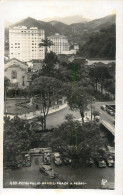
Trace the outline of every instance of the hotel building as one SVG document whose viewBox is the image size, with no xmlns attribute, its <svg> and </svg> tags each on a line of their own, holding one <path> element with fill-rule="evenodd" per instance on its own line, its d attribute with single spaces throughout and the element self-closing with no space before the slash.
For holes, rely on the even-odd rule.
<svg viewBox="0 0 123 195">
<path fill-rule="evenodd" d="M 69 51 L 69 44 L 67 39 L 66 36 L 61 35 L 57 34 L 50 36 L 47 38 L 52 41 L 54 45 L 52 47 L 51 45 L 49 49 L 48 47 L 48 52 L 52 51 L 56 53 L 57 54 L 62 54 L 63 51 Z"/>
<path fill-rule="evenodd" d="M 15 58 L 26 62 L 34 59 L 43 60 L 45 57 L 45 48 L 43 47 L 39 48 L 39 43 L 41 43 L 42 39 L 45 39 L 45 34 L 44 30 L 41 30 L 36 27 L 32 27 L 28 29 L 26 26 L 17 26 L 19 27 L 14 27 L 9 29 L 9 51 L 10 59 Z"/>
</svg>

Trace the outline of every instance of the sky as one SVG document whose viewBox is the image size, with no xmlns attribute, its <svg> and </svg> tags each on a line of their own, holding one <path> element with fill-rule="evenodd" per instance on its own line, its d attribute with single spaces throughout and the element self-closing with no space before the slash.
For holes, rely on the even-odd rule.
<svg viewBox="0 0 123 195">
<path fill-rule="evenodd" d="M 61 17 L 75 15 L 82 15 L 86 18 L 93 20 L 94 19 L 103 17 L 110 14 L 115 13 L 117 6 L 117 2 L 119 1 L 113 0 L 37 0 L 39 1 L 33 0 L 26 0 L 28 1 L 23 0 L 19 1 L 19 0 L 14 1 L 6 0 L 1 0 L 1 4 L 0 8 L 1 8 L 4 19 L 12 23 L 14 23 L 25 18 L 30 17 L 40 20 L 44 18 L 48 18 L 56 16 Z"/>
</svg>

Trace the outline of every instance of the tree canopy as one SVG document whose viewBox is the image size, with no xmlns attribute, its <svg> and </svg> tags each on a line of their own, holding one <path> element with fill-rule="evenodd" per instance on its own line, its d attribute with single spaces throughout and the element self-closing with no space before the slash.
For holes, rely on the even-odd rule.
<svg viewBox="0 0 123 195">
<path fill-rule="evenodd" d="M 100 133 L 99 126 L 98 126 L 93 122 L 84 123 L 81 125 L 80 126 L 79 122 L 73 120 L 73 117 L 69 116 L 67 116 L 66 121 L 62 124 L 49 135 L 53 138 L 51 139 L 50 140 L 49 145 L 54 148 L 64 148 L 62 151 L 63 153 L 64 149 L 65 149 L 68 154 L 73 160 L 78 161 L 80 160 L 80 158 L 84 161 L 85 161 L 90 157 L 94 158 L 97 153 L 98 155 L 98 151 L 106 142 L 101 138 Z M 74 162 L 75 164 L 78 162 Z"/>
<path fill-rule="evenodd" d="M 4 143 L 3 141 L 4 157 L 5 161 L 15 160 L 17 155 L 21 154 L 21 152 L 26 151 L 30 149 L 31 133 L 30 129 L 29 124 L 26 123 L 22 120 L 16 116 L 14 118 L 10 120 L 10 118 L 9 117 L 5 117 L 4 120 Z"/>
<path fill-rule="evenodd" d="M 85 88 L 81 85 L 79 84 L 81 83 L 74 82 L 66 85 L 65 86 L 66 89 L 65 92 L 67 98 L 68 104 L 72 110 L 77 109 L 78 109 L 82 118 L 83 123 L 84 121 L 84 114 L 87 109 L 88 103 L 89 105 L 91 98 L 92 100 L 92 96 L 90 95 L 86 92 L 86 88 Z"/>
<path fill-rule="evenodd" d="M 80 53 L 83 57 L 90 58 L 100 58 L 111 59 L 115 59 L 116 45 L 116 28 L 115 24 L 112 25 L 107 28 L 104 28 L 99 31 L 100 32 L 95 32 L 90 36 L 88 41 L 80 48 Z"/>
<path fill-rule="evenodd" d="M 49 107 L 51 106 L 51 103 L 59 99 L 60 96 L 61 98 L 61 94 L 62 82 L 57 79 L 50 77 L 45 76 L 41 76 L 35 79 L 34 79 L 30 87 L 29 85 L 26 90 L 27 90 L 30 95 L 33 96 L 38 95 L 38 96 L 40 100 L 41 107 L 41 111 L 43 114 L 43 121 L 41 117 L 41 121 L 43 124 L 43 129 L 46 129 L 46 118 L 49 111 Z"/>
</svg>

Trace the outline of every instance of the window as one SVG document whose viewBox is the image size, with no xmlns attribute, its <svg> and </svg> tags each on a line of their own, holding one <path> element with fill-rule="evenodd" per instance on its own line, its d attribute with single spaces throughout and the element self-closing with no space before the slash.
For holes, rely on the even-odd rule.
<svg viewBox="0 0 123 195">
<path fill-rule="evenodd" d="M 17 79 L 17 72 L 16 71 L 12 71 L 11 74 L 11 78 L 13 79 Z"/>
</svg>

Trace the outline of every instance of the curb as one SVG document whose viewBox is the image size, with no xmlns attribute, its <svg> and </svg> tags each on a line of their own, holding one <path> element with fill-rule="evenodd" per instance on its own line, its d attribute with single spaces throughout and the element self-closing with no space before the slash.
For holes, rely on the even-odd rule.
<svg viewBox="0 0 123 195">
<path fill-rule="evenodd" d="M 26 117 L 20 117 L 23 115 L 18 115 L 19 118 L 24 119 L 30 120 L 38 117 L 42 115 L 40 114 L 38 115 L 34 115 L 30 118 L 29 119 Z M 57 109 L 52 112 L 49 112 L 48 115 L 53 114 L 51 113 L 55 113 L 62 110 L 68 106 L 69 105 L 65 104 L 64 107 L 60 108 L 62 109 Z M 13 115 L 13 117 L 17 114 L 7 114 L 7 115 L 12 117 Z"/>
</svg>

